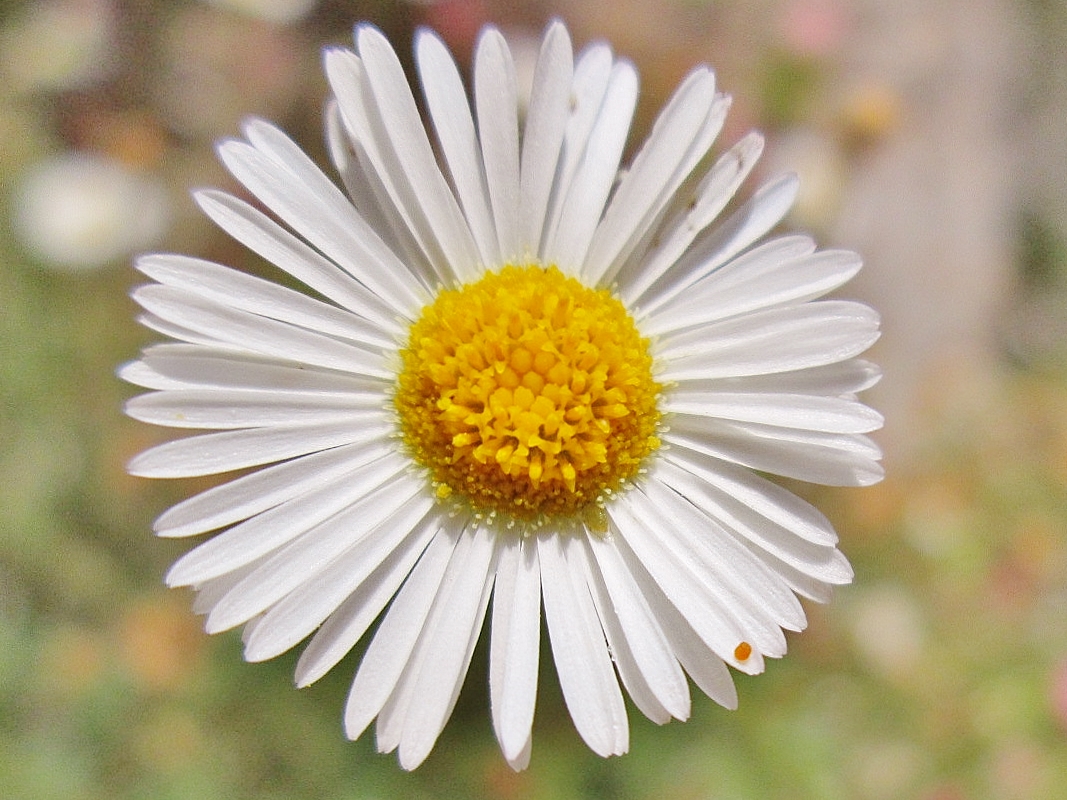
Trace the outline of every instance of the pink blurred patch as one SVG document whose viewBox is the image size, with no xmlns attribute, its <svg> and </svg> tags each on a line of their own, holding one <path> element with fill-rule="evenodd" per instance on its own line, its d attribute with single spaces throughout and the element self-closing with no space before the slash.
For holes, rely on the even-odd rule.
<svg viewBox="0 0 1067 800">
<path fill-rule="evenodd" d="M 787 47 L 800 55 L 819 57 L 829 56 L 838 50 L 849 32 L 850 21 L 846 6 L 837 0 L 793 0 L 785 4 L 780 21 L 781 35 Z"/>
<path fill-rule="evenodd" d="M 1051 678 L 1050 695 L 1050 703 L 1053 716 L 1061 728 L 1067 731 L 1067 659 L 1064 659 L 1053 671 Z"/>
</svg>

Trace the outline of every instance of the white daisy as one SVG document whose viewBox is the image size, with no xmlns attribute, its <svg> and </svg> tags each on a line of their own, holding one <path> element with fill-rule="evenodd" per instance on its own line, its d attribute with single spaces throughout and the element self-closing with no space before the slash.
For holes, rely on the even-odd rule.
<svg viewBox="0 0 1067 800">
<path fill-rule="evenodd" d="M 770 181 L 720 222 L 716 220 L 759 157 L 763 140 L 753 133 L 715 158 L 709 153 L 730 104 L 705 66 L 693 71 L 673 95 L 627 171 L 618 169 L 638 93 L 635 69 L 599 43 L 574 56 L 566 29 L 557 21 L 544 34 L 524 123 L 520 119 L 514 63 L 501 33 L 489 27 L 477 42 L 470 103 L 458 70 L 440 38 L 420 30 L 415 51 L 433 143 L 391 45 L 370 25 L 355 29 L 355 50 L 328 49 L 324 64 L 334 94 L 326 115 L 330 152 L 348 193 L 341 192 L 279 129 L 255 119 L 218 151 L 232 175 L 274 215 L 218 190 L 197 192 L 197 203 L 224 231 L 313 291 L 315 297 L 202 260 L 178 255 L 147 255 L 136 266 L 154 282 L 134 291 L 146 325 L 178 342 L 149 346 L 122 376 L 153 391 L 129 401 L 128 414 L 151 424 L 211 431 L 154 447 L 130 463 L 135 475 L 171 478 L 246 471 L 177 505 L 158 518 L 156 532 L 169 538 L 217 532 L 174 564 L 167 583 L 195 588 L 210 633 L 243 625 L 247 660 L 271 659 L 310 636 L 295 673 L 301 687 L 326 674 L 381 618 L 358 668 L 344 714 L 346 734 L 355 739 L 376 719 L 377 745 L 410 770 L 426 759 L 454 707 L 486 614 L 491 614 L 490 691 L 494 729 L 508 764 L 521 769 L 530 761 L 542 605 L 563 696 L 580 736 L 601 756 L 626 752 L 629 731 L 620 680 L 636 707 L 658 724 L 690 714 L 688 678 L 723 707 L 738 703 L 728 666 L 752 675 L 787 650 L 784 632 L 806 626 L 800 596 L 823 602 L 853 575 L 830 524 L 816 509 L 758 473 L 826 484 L 863 485 L 880 479 L 879 450 L 866 436 L 882 419 L 855 397 L 877 380 L 877 368 L 857 358 L 878 336 L 876 312 L 856 302 L 817 299 L 851 279 L 862 263 L 851 251 L 818 251 L 806 235 L 764 238 L 790 208 L 798 183 L 793 175 Z"/>
</svg>

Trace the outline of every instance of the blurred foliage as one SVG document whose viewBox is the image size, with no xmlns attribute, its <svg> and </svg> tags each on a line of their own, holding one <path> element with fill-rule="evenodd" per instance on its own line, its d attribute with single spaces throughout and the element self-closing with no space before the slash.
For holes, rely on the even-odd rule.
<svg viewBox="0 0 1067 800">
<path fill-rule="evenodd" d="M 948 371 L 928 387 L 926 435 L 913 462 L 896 466 L 885 483 L 866 490 L 817 492 L 838 526 L 858 576 L 830 607 L 811 607 L 811 629 L 791 639 L 792 654 L 759 678 L 738 677 L 741 709 L 731 713 L 696 697 L 691 721 L 659 728 L 633 712 L 631 754 L 605 762 L 588 753 L 572 729 L 545 653 L 531 769 L 515 775 L 500 758 L 488 721 L 484 639 L 455 714 L 427 763 L 410 776 L 374 751 L 372 735 L 350 744 L 341 735 L 341 710 L 357 653 L 309 690 L 291 688 L 294 654 L 266 664 L 245 665 L 235 633 L 208 639 L 189 610 L 189 595 L 164 590 L 159 577 L 187 544 L 151 539 L 151 517 L 197 487 L 137 480 L 124 475 L 123 462 L 162 435 L 121 417 L 121 402 L 133 392 L 112 375 L 152 337 L 135 325 L 127 292 L 136 278 L 121 258 L 75 272 L 17 241 L 6 223 L 0 232 L 0 794 L 19 800 L 114 798 L 350 799 L 363 798 L 692 798 L 999 800 L 1052 798 L 1067 784 L 1067 383 L 1060 360 L 1041 372 L 1003 368 Z M 66 46 L 112 55 L 100 71 L 33 67 L 59 44 L 26 38 L 28 16 L 43 4 L 27 1 L 3 4 L 4 83 L 0 88 L 0 214 L 10 219 L 18 182 L 37 161 L 68 149 L 102 154 L 167 186 L 176 208 L 170 233 L 156 245 L 255 269 L 252 259 L 201 221 L 183 194 L 190 185 L 233 186 L 212 159 L 211 140 L 234 133 L 241 116 L 259 112 L 280 121 L 322 160 L 319 109 L 325 89 L 314 59 L 319 44 L 344 40 L 353 21 L 370 17 L 403 44 L 418 21 L 434 22 L 458 49 L 494 3 L 456 2 L 431 6 L 324 0 L 285 26 L 227 9 L 227 3 L 92 0 L 81 7 L 109 14 L 100 43 L 72 35 Z M 770 37 L 753 51 L 724 51 L 723 73 L 736 76 L 742 122 L 776 128 L 822 118 L 819 90 L 835 77 L 832 54 L 787 48 Z M 1045 215 L 1028 222 L 1020 248 L 1027 285 L 1062 285 L 1063 243 Z M 886 103 L 861 103 L 827 135 L 868 146 L 884 125 Z M 680 69 L 675 58 L 639 62 L 646 86 L 669 88 Z M 493 18 L 536 30 L 552 7 L 532 3 Z M 675 13 L 722 20 L 729 5 L 686 2 Z"/>
</svg>

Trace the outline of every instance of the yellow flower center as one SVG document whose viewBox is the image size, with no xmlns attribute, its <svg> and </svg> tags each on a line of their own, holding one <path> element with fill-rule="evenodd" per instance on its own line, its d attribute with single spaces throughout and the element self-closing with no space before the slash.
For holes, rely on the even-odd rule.
<svg viewBox="0 0 1067 800">
<path fill-rule="evenodd" d="M 429 470 L 438 498 L 454 498 L 482 516 L 534 528 L 553 517 L 578 516 L 594 529 L 605 529 L 604 498 L 636 475 L 644 459 L 659 446 L 657 402 L 661 386 L 653 380 L 648 340 L 641 337 L 625 307 L 606 290 L 591 289 L 553 267 L 511 265 L 457 289 L 442 291 L 413 324 L 405 347 L 394 400 L 406 446 L 415 460 Z"/>
</svg>

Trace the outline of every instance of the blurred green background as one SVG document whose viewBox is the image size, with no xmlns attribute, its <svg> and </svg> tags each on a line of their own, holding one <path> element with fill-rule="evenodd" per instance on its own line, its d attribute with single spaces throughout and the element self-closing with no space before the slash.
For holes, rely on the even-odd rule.
<svg viewBox="0 0 1067 800">
<path fill-rule="evenodd" d="M 729 0 L 403 3 L 350 0 L 5 0 L 0 7 L 0 671 L 0 795 L 21 800 L 104 798 L 501 798 L 822 798 L 964 800 L 1063 797 L 1067 780 L 1067 120 L 1067 7 L 1059 0 Z M 406 57 L 415 25 L 438 27 L 465 65 L 478 27 L 488 19 L 504 27 L 524 66 L 546 19 L 564 16 L 578 44 L 603 35 L 639 66 L 643 89 L 634 141 L 679 79 L 697 62 L 710 62 L 735 100 L 725 140 L 758 126 L 770 135 L 766 171 L 796 169 L 805 187 L 790 224 L 814 230 L 822 243 L 861 250 L 869 266 L 850 292 L 882 310 L 886 332 L 875 353 L 887 376 L 869 400 L 886 413 L 887 481 L 868 490 L 803 490 L 834 518 L 858 577 L 828 607 L 810 607 L 811 626 L 761 678 L 738 677 L 741 709 L 730 713 L 698 697 L 690 722 L 658 728 L 633 711 L 631 754 L 606 761 L 589 754 L 570 724 L 546 656 L 529 771 L 513 774 L 500 757 L 488 723 L 484 641 L 454 716 L 429 760 L 412 775 L 374 752 L 372 736 L 351 744 L 341 734 L 341 711 L 356 655 L 307 691 L 291 688 L 292 654 L 267 664 L 244 664 L 237 633 L 206 638 L 184 592 L 165 590 L 160 576 L 187 544 L 151 538 L 151 518 L 199 486 L 132 479 L 122 469 L 127 458 L 166 435 L 123 418 L 120 404 L 133 393 L 113 372 L 153 338 L 133 322 L 131 253 L 154 249 L 176 250 L 256 270 L 260 265 L 200 219 L 187 195 L 190 186 L 235 187 L 214 161 L 212 145 L 252 113 L 279 121 L 324 164 L 320 119 L 326 88 L 317 63 L 321 44 L 346 42 L 353 23 L 366 18 L 382 26 Z"/>
</svg>

